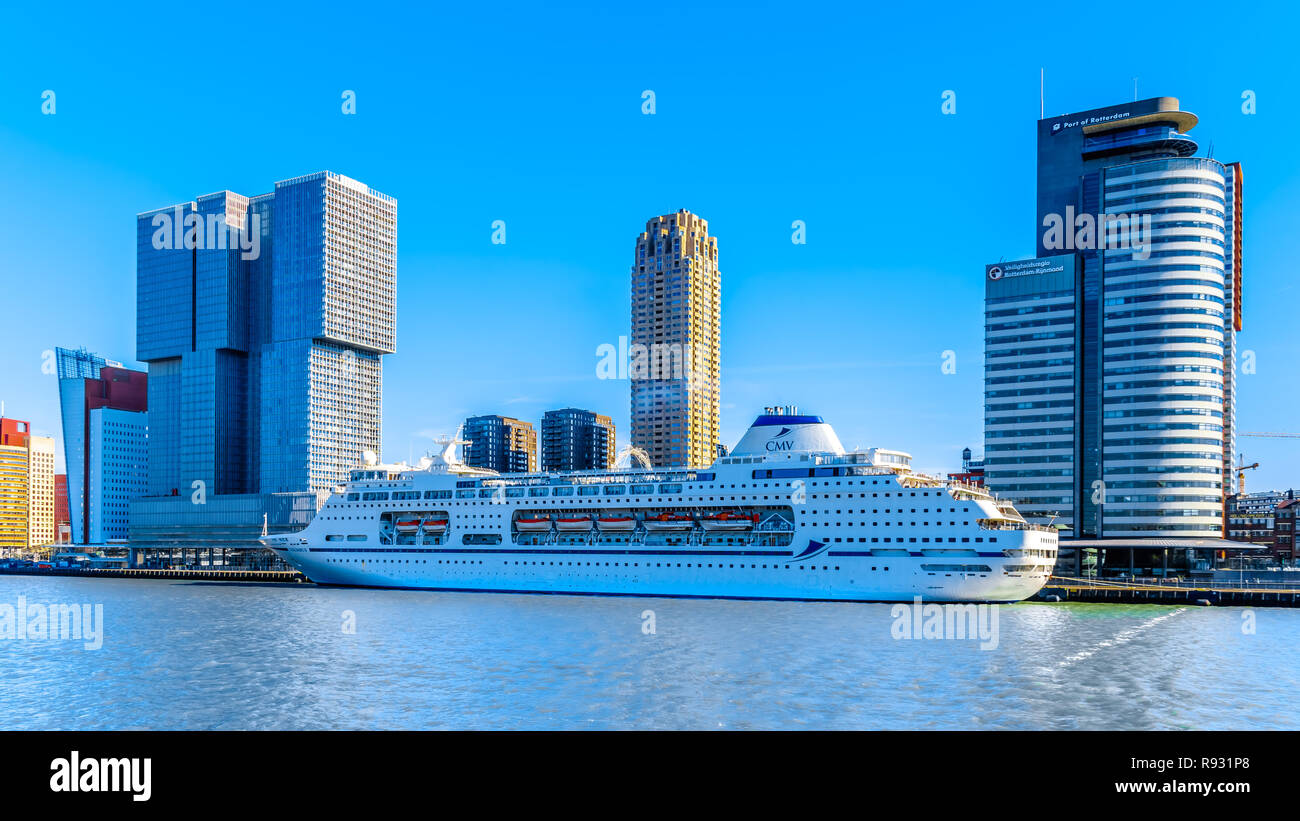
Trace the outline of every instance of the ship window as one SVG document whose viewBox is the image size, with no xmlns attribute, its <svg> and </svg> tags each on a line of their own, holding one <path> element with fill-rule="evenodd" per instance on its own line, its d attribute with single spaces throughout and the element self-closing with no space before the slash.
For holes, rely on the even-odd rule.
<svg viewBox="0 0 1300 821">
<path fill-rule="evenodd" d="M 528 489 L 528 495 L 531 497 L 544 497 L 550 494 L 550 488 L 546 487 L 533 487 Z"/>
<path fill-rule="evenodd" d="M 326 535 L 326 541 L 343 541 L 344 537 L 341 535 Z"/>
<path fill-rule="evenodd" d="M 347 494 L 347 501 L 360 501 L 360 493 L 353 492 Z"/>
<path fill-rule="evenodd" d="M 606 485 L 603 489 L 604 495 L 623 495 L 625 492 L 625 485 Z"/>
<path fill-rule="evenodd" d="M 587 485 L 578 487 L 578 496 L 595 496 L 600 494 L 600 486 L 592 485 Z"/>
<path fill-rule="evenodd" d="M 554 496 L 565 497 L 574 495 L 574 488 L 571 486 L 559 486 L 553 488 L 552 492 Z"/>
<path fill-rule="evenodd" d="M 461 499 L 466 499 L 473 498 L 476 493 L 472 490 L 456 490 L 456 498 Z"/>
<path fill-rule="evenodd" d="M 352 542 L 363 542 L 367 541 L 368 537 L 363 534 L 359 535 L 347 535 L 347 541 Z"/>
</svg>

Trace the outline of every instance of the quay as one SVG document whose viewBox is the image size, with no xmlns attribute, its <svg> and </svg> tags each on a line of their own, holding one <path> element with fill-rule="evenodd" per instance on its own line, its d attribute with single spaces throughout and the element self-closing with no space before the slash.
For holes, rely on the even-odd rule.
<svg viewBox="0 0 1300 821">
<path fill-rule="evenodd" d="M 1048 582 L 1030 601 L 1043 602 L 1070 602 L 1258 607 L 1300 607 L 1300 579 L 1295 583 L 1257 582 L 1222 582 L 1154 580 L 1150 582 L 1131 580 L 1100 580 L 1052 576 Z"/>
<path fill-rule="evenodd" d="M 297 571 L 272 570 L 182 568 L 157 569 L 141 568 L 52 568 L 48 569 L 16 568 L 12 569 L 0 569 L 0 574 L 7 575 L 52 576 L 69 576 L 101 578 L 167 579 L 197 581 L 299 583 L 310 583 L 308 579 Z"/>
</svg>

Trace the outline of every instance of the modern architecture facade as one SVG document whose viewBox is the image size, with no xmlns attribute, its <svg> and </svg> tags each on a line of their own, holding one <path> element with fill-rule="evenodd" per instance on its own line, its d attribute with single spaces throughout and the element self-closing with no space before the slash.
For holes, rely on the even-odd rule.
<svg viewBox="0 0 1300 821">
<path fill-rule="evenodd" d="M 616 458 L 615 427 L 611 418 L 588 410 L 567 408 L 545 412 L 541 424 L 541 471 L 609 470 L 614 467 Z"/>
<path fill-rule="evenodd" d="M 1297 526 L 1300 521 L 1300 499 L 1293 498 L 1280 503 L 1274 513 L 1274 527 L 1273 554 L 1276 559 L 1291 566 L 1295 566 L 1297 555 L 1296 546 Z"/>
<path fill-rule="evenodd" d="M 55 481 L 55 446 L 53 438 L 34 435 L 27 421 L 0 417 L 0 552 L 11 552 L 50 545 L 56 541 L 54 487 Z"/>
<path fill-rule="evenodd" d="M 66 473 L 56 473 L 54 478 L 55 496 L 55 519 L 56 543 L 63 544 L 72 542 L 68 490 Z"/>
<path fill-rule="evenodd" d="M 652 218 L 637 239 L 631 275 L 631 338 L 629 372 L 631 383 L 631 444 L 645 451 L 655 466 L 709 466 L 716 458 L 719 435 L 720 385 L 720 279 L 717 238 L 709 236 L 708 222 L 686 210 Z"/>
<path fill-rule="evenodd" d="M 1160 97 L 1038 121 L 1038 198 L 1035 225 L 1036 258 L 986 266 L 986 475 L 989 488 L 1015 501 L 1024 516 L 1066 527 L 1065 539 L 1216 539 L 1224 534 L 1224 488 L 1230 485 L 1235 423 L 1234 361 L 1237 331 L 1241 329 L 1242 174 L 1240 166 L 1196 156 L 1197 144 L 1186 134 L 1198 121 L 1171 97 Z"/>
<path fill-rule="evenodd" d="M 55 349 L 67 477 L 65 503 L 68 509 L 71 541 L 78 544 L 101 544 L 110 540 L 125 540 L 128 536 L 130 502 L 148 492 L 148 375 L 84 350 Z"/>
<path fill-rule="evenodd" d="M 463 429 L 463 436 L 469 442 L 464 446 L 463 461 L 468 465 L 504 473 L 520 473 L 537 471 L 537 432 L 530 423 L 514 418 L 496 415 L 482 415 L 468 418 Z"/>
<path fill-rule="evenodd" d="M 1279 529 L 1279 522 L 1295 514 L 1282 514 L 1279 520 L 1279 512 L 1297 499 L 1295 488 L 1284 491 L 1278 490 L 1229 495 L 1225 506 L 1226 520 L 1226 536 L 1231 540 L 1273 548 L 1278 546 L 1280 531 L 1290 531 L 1286 526 Z M 1287 538 L 1285 546 L 1286 558 L 1290 558 L 1293 546 Z"/>
<path fill-rule="evenodd" d="M 85 497 L 85 532 L 88 543 L 95 544 L 126 540 L 129 535 L 130 502 L 145 495 L 147 483 L 148 414 L 107 407 L 97 407 L 88 414 Z"/>
<path fill-rule="evenodd" d="M 149 502 L 132 521 L 132 544 L 165 546 L 190 523 L 192 531 L 242 536 L 213 536 L 224 546 L 258 547 L 255 532 L 247 533 L 246 509 L 302 510 L 296 501 L 285 506 L 270 497 L 279 494 L 309 494 L 319 501 L 371 452 L 381 450 L 382 355 L 395 351 L 396 200 L 350 178 L 327 171 L 277 182 L 272 192 L 250 197 L 227 191 L 137 215 L 137 357 L 149 365 Z M 161 497 L 175 497 L 172 520 L 165 512 Z M 212 501 L 229 496 L 257 496 L 252 500 Z"/>
</svg>

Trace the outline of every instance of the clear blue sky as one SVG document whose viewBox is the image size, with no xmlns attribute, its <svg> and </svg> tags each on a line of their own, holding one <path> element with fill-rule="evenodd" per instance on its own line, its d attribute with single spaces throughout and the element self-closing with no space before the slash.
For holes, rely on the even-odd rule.
<svg viewBox="0 0 1300 821">
<path fill-rule="evenodd" d="M 595 379 L 596 347 L 629 332 L 628 274 L 635 238 L 650 216 L 685 207 L 707 218 L 719 241 L 722 284 L 723 440 L 733 445 L 763 404 L 791 403 L 829 418 L 847 445 L 910 449 L 923 470 L 955 469 L 963 445 L 982 449 L 982 265 L 1033 255 L 1039 67 L 1046 69 L 1048 115 L 1099 107 L 1142 96 L 1173 95 L 1202 120 L 1192 134 L 1219 159 L 1245 165 L 1245 328 L 1239 344 L 1257 353 L 1258 373 L 1241 377 L 1240 428 L 1300 432 L 1295 238 L 1300 207 L 1300 115 L 1294 102 L 1295 8 L 1183 4 L 1176 9 L 1127 3 L 1111 15 L 1082 14 L 1069 4 L 887 8 L 845 5 L 667 3 L 615 11 L 610 3 L 464 6 L 416 10 L 376 3 L 302 4 L 277 10 L 178 4 L 91 5 L 58 11 L 32 3 L 6 12 L 0 39 L 0 393 L 9 414 L 59 435 L 56 380 L 40 372 L 42 350 L 78 345 L 130 363 L 135 359 L 135 213 L 223 189 L 257 195 L 282 179 L 326 168 L 355 177 L 399 200 L 398 351 L 385 364 L 384 456 L 401 460 L 471 413 L 499 412 L 537 421 L 545 408 L 576 404 L 612 414 L 625 442 L 629 384 Z M 1300 484 L 1300 440 L 1246 439 L 1252 490 Z M 357 91 L 357 115 L 339 110 L 344 89 Z M 791 222 L 807 223 L 807 245 L 791 244 Z M 491 223 L 506 220 L 507 244 L 491 244 Z M 56 115 L 41 115 L 41 93 L 56 91 Z M 1240 111 L 1245 89 L 1257 93 L 1258 114 Z M 956 115 L 941 114 L 943 91 L 956 91 Z M 941 373 L 943 351 L 957 353 L 957 374 Z M 656 114 L 640 113 L 645 89 L 656 92 Z"/>
</svg>

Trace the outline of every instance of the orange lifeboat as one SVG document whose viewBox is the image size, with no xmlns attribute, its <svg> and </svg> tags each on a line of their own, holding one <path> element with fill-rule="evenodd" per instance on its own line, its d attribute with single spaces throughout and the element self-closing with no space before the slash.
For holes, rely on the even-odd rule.
<svg viewBox="0 0 1300 821">
<path fill-rule="evenodd" d="M 589 516 L 585 517 L 581 517 L 557 518 L 555 523 L 557 530 L 564 532 L 586 532 L 592 529 L 594 522 Z"/>
<path fill-rule="evenodd" d="M 601 516 L 596 519 L 597 525 L 602 531 L 630 531 L 635 529 L 637 521 L 635 515 L 626 515 L 624 516 Z"/>
<path fill-rule="evenodd" d="M 545 532 L 551 530 L 551 519 L 547 516 L 542 516 L 538 517 L 521 517 L 515 520 L 515 524 L 518 531 L 523 532 Z"/>
</svg>

